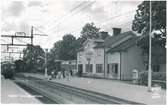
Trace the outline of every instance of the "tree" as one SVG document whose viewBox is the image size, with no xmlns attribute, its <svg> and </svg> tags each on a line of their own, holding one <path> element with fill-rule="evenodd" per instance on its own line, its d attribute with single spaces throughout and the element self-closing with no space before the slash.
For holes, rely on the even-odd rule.
<svg viewBox="0 0 167 105">
<path fill-rule="evenodd" d="M 151 10 L 152 8 L 151 18 L 152 16 L 152 30 L 150 31 L 159 31 L 161 34 L 158 35 L 165 36 L 166 36 L 166 1 L 151 1 L 152 6 Z M 150 2 L 148 1 L 144 1 L 139 5 L 138 6 L 138 10 L 137 8 L 136 14 L 134 18 L 132 26 L 132 30 L 137 31 L 139 33 L 148 33 L 149 31 L 150 21 L 149 23 L 150 11 Z"/>
<path fill-rule="evenodd" d="M 76 59 L 75 47 L 76 49 L 75 44 L 76 39 L 73 35 L 69 34 L 67 34 L 63 36 L 62 47 L 62 53 L 61 51 L 62 59 L 65 60 L 71 60 Z"/>
<path fill-rule="evenodd" d="M 101 31 L 100 33 L 100 37 L 101 39 L 105 39 L 110 36 L 108 33 L 109 32 Z"/>
<path fill-rule="evenodd" d="M 75 45 L 76 39 L 73 35 L 69 34 L 67 34 L 63 36 L 63 40 L 60 40 L 55 43 L 53 48 L 51 50 L 52 56 L 54 52 L 55 57 L 54 57 L 55 59 L 64 60 L 71 60 L 76 59 L 75 49 L 76 45 L 75 47 L 76 43 Z"/>
<path fill-rule="evenodd" d="M 151 27 L 152 29 L 152 33 L 154 33 L 152 39 L 152 64 L 164 64 L 165 62 L 166 55 L 165 52 L 165 38 L 163 37 L 166 37 L 166 1 L 151 1 L 152 7 L 152 14 L 151 12 L 152 23 Z M 144 1 L 139 5 L 138 6 L 138 10 L 137 8 L 136 14 L 134 18 L 132 26 L 132 30 L 135 31 L 143 36 L 144 37 L 141 37 L 137 44 L 139 44 L 137 45 L 143 49 L 143 55 L 145 55 L 145 57 L 148 58 L 149 43 L 149 39 L 150 15 L 150 2 L 148 1 Z M 147 59 L 146 59 L 145 63 L 148 64 L 148 59 Z"/>
<path fill-rule="evenodd" d="M 95 38 L 99 38 L 99 32 L 100 28 L 98 28 L 94 25 L 93 21 L 92 23 L 89 23 L 85 24 L 85 25 L 82 29 L 81 33 L 81 37 L 84 38 L 85 41 L 87 38 L 92 38 L 90 39 Z"/>
<path fill-rule="evenodd" d="M 53 70 L 57 70 L 61 67 L 59 67 L 59 62 L 56 62 L 56 60 L 75 60 L 77 56 L 76 48 L 78 48 L 79 44 L 78 46 L 77 41 L 75 37 L 71 34 L 65 34 L 63 37 L 63 39 L 58 41 L 55 43 L 54 44 L 53 48 L 51 49 L 48 55 L 48 65 L 47 63 L 48 68 L 50 71 Z"/>
<path fill-rule="evenodd" d="M 40 57 L 44 57 L 45 52 L 44 51 L 40 46 L 36 46 L 28 44 L 26 48 L 26 49 L 23 50 L 23 61 L 25 62 L 26 66 L 26 70 L 29 71 L 36 71 L 43 68 L 44 66 L 44 59 L 40 59 Z"/>
<path fill-rule="evenodd" d="M 23 60 L 19 59 L 14 61 L 15 67 L 15 71 L 18 72 L 24 72 L 25 70 L 25 64 Z"/>
</svg>

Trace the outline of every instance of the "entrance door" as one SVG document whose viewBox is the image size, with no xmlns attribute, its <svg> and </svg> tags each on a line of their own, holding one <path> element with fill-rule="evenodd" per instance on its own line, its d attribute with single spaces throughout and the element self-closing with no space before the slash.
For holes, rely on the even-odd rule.
<svg viewBox="0 0 167 105">
<path fill-rule="evenodd" d="M 82 64 L 78 64 L 78 72 L 79 76 L 82 76 L 83 70 L 83 65 Z"/>
<path fill-rule="evenodd" d="M 109 78 L 111 78 L 116 79 L 118 76 L 118 63 L 110 63 L 112 64 L 108 64 L 107 70 L 107 74 Z"/>
</svg>

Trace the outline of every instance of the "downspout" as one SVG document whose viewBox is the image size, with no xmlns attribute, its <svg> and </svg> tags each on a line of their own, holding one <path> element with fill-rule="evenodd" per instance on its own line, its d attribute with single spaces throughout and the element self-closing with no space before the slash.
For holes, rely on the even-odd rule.
<svg viewBox="0 0 167 105">
<path fill-rule="evenodd" d="M 105 77 L 105 65 L 106 67 L 105 62 L 105 55 L 106 57 L 105 50 L 105 46 L 104 48 L 104 79 Z"/>
<path fill-rule="evenodd" d="M 121 60 L 122 56 L 121 55 L 121 51 L 120 54 L 120 81 L 121 79 Z"/>
</svg>

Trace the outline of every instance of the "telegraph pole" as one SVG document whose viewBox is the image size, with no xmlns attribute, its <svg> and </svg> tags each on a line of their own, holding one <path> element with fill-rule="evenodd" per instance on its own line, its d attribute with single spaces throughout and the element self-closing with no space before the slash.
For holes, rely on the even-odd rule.
<svg viewBox="0 0 167 105">
<path fill-rule="evenodd" d="M 152 13 L 152 9 L 151 0 L 150 1 L 150 23 L 149 36 L 149 61 L 148 65 L 149 63 L 148 67 L 149 65 L 148 74 L 148 91 L 151 92 L 152 79 L 152 75 L 151 64 L 151 43 L 152 45 L 151 39 L 153 38 L 151 38 L 152 24 L 152 17 L 151 19 Z"/>
</svg>

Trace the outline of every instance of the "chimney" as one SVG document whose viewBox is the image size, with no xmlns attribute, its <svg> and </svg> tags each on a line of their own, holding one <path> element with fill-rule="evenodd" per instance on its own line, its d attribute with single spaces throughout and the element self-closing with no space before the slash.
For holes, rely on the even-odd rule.
<svg viewBox="0 0 167 105">
<path fill-rule="evenodd" d="M 121 32 L 121 28 L 113 28 L 113 35 L 116 36 L 120 34 Z"/>
</svg>

